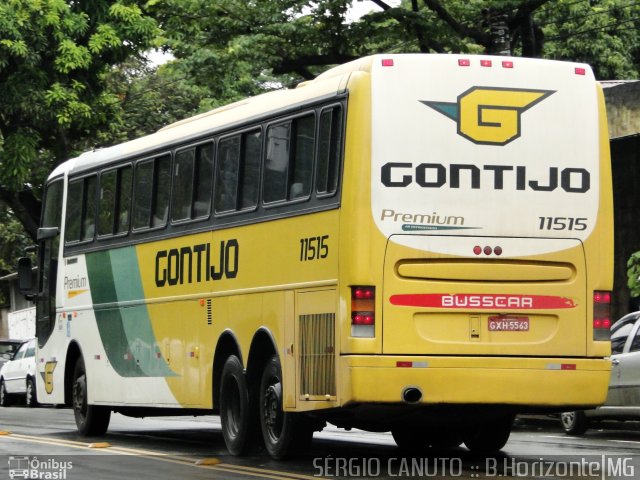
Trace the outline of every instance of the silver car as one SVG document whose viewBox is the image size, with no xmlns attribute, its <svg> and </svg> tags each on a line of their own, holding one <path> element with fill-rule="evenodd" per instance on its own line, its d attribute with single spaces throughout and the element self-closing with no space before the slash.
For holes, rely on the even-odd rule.
<svg viewBox="0 0 640 480">
<path fill-rule="evenodd" d="M 561 414 L 561 420 L 564 431 L 568 434 L 581 435 L 589 428 L 590 423 L 599 420 L 640 420 L 640 311 L 628 314 L 617 321 L 611 328 L 612 370 L 607 398 L 604 405 L 595 409 L 566 412 Z"/>
<path fill-rule="evenodd" d="M 8 406 L 13 397 L 20 396 L 24 398 L 26 405 L 31 407 L 37 405 L 35 382 L 36 368 L 36 339 L 31 339 L 21 345 L 11 360 L 5 363 L 0 369 L 0 406 Z"/>
</svg>

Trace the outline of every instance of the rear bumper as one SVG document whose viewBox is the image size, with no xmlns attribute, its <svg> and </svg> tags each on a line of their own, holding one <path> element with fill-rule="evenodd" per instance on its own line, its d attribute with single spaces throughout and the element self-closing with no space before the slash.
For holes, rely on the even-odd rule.
<svg viewBox="0 0 640 480">
<path fill-rule="evenodd" d="M 423 393 L 418 405 L 439 404 L 498 404 L 537 408 L 569 406 L 585 408 L 602 404 L 606 399 L 611 367 L 609 359 L 528 358 L 490 357 L 366 356 L 348 355 L 341 357 L 343 377 L 340 381 L 342 388 L 340 403 L 344 406 L 363 403 L 403 403 L 403 391 L 409 387 L 417 388 Z"/>
</svg>

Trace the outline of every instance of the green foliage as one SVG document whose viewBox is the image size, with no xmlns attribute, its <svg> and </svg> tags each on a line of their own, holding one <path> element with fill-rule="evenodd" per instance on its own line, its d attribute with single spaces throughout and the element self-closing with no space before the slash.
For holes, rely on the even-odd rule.
<svg viewBox="0 0 640 480">
<path fill-rule="evenodd" d="M 383 1 L 377 1 L 373 11 L 356 21 L 349 21 L 347 13 L 354 0 L 221 0 L 214 2 L 195 0 L 156 0 L 148 4 L 165 29 L 165 43 L 178 59 L 184 72 L 197 84 L 210 90 L 210 105 L 218 105 L 274 88 L 287 87 L 314 76 L 330 66 L 373 53 L 386 52 L 458 52 L 481 53 L 490 51 L 495 40 L 495 25 L 502 21 L 508 33 L 506 41 L 513 54 L 580 61 L 592 64 L 598 78 L 638 78 L 640 70 L 640 3 L 627 0 L 450 0 L 403 0 L 399 6 L 392 7 Z"/>
<path fill-rule="evenodd" d="M 544 34 L 544 56 L 549 58 L 587 62 L 593 66 L 597 77 L 601 79 L 639 79 L 640 67 L 640 2 L 625 0 L 606 0 L 592 1 L 558 0 L 549 4 L 536 15 L 536 19 Z"/>
<path fill-rule="evenodd" d="M 96 139 L 108 143 L 117 140 L 118 127 L 122 125 L 123 109 L 117 97 L 109 89 L 107 78 L 115 66 L 155 45 L 160 32 L 154 19 L 145 12 L 144 2 L 132 0 L 4 0 L 0 4 L 0 140 L 0 198 L 12 206 L 33 237 L 39 212 L 36 189 L 41 186 L 45 174 L 59 163 L 79 153 L 89 146 L 94 147 Z M 25 192 L 31 200 L 28 205 L 18 205 L 17 192 Z"/>
<path fill-rule="evenodd" d="M 640 251 L 632 254 L 627 262 L 627 279 L 628 277 L 627 285 L 630 291 L 631 297 L 640 297 Z"/>
<path fill-rule="evenodd" d="M 0 277 L 14 272 L 15 270 L 18 258 L 25 255 L 25 248 L 32 244 L 31 240 L 25 232 L 23 226 L 16 218 L 12 211 L 8 209 L 0 201 Z M 6 285 L 0 285 L 0 305 L 4 305 L 8 300 Z"/>
</svg>

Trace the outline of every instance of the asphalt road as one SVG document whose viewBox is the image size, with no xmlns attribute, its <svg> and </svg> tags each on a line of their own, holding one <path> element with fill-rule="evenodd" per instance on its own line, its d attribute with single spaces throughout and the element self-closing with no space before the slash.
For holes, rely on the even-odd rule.
<svg viewBox="0 0 640 480">
<path fill-rule="evenodd" d="M 11 478 L 29 478 L 70 480 L 91 479 L 99 480 L 120 479 L 214 479 L 259 478 L 282 479 L 347 478 L 453 478 L 474 479 L 507 477 L 530 478 L 584 478 L 594 479 L 635 478 L 640 476 L 640 424 L 614 424 L 612 429 L 592 429 L 583 437 L 566 436 L 555 421 L 518 422 L 502 454 L 495 457 L 474 457 L 463 447 L 447 451 L 425 451 L 423 456 L 406 457 L 398 450 L 389 434 L 346 431 L 330 427 L 316 434 L 309 454 L 303 458 L 278 462 L 259 451 L 250 456 L 234 458 L 226 453 L 217 416 L 133 419 L 115 413 L 106 436 L 88 439 L 77 435 L 72 411 L 50 408 L 31 409 L 14 407 L 0 409 L 0 480 Z M 26 472 L 29 476 L 19 477 Z"/>
</svg>

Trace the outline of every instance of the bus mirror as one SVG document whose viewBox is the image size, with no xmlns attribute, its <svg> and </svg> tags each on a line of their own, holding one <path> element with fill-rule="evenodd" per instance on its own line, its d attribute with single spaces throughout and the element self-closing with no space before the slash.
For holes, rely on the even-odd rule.
<svg viewBox="0 0 640 480">
<path fill-rule="evenodd" d="M 32 266 L 31 259 L 27 257 L 21 257 L 18 262 L 18 282 L 19 290 L 27 299 L 31 299 L 33 296 L 32 271 Z"/>
<path fill-rule="evenodd" d="M 58 235 L 59 231 L 60 230 L 56 227 L 46 227 L 42 228 L 39 228 L 37 234 L 37 241 L 41 241 L 53 238 Z"/>
</svg>

